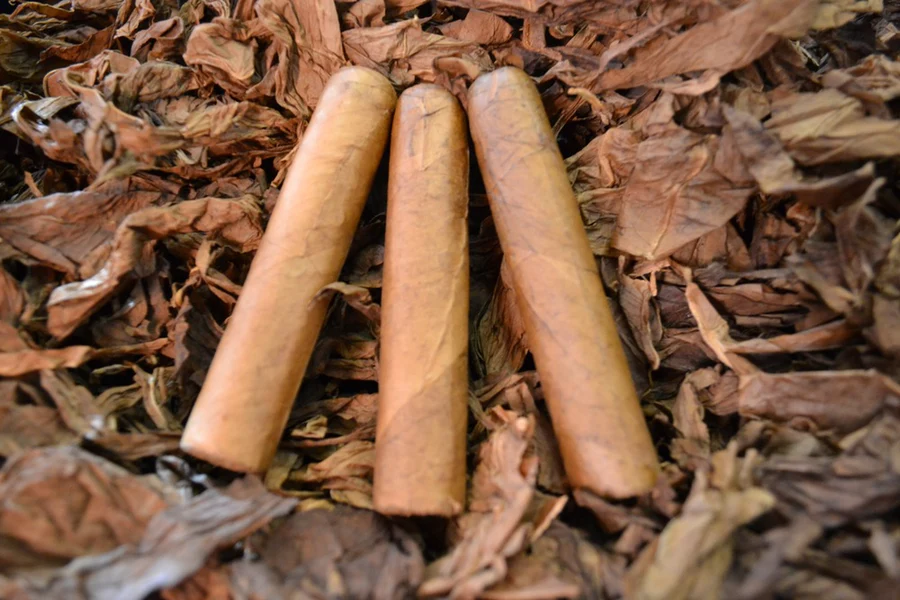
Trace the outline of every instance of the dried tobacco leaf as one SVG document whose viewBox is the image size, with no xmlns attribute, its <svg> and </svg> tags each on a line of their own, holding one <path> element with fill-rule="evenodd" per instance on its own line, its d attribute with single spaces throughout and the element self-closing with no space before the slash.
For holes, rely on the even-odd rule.
<svg viewBox="0 0 900 600">
<path fill-rule="evenodd" d="M 33 585 L 33 593 L 38 598 L 63 597 L 77 599 L 141 600 L 152 592 L 176 585 L 201 568 L 209 556 L 217 549 L 229 546 L 263 526 L 274 518 L 288 514 L 294 507 L 296 501 L 269 494 L 258 480 L 250 477 L 236 481 L 223 491 L 211 489 L 184 504 L 167 508 L 154 515 L 143 535 L 108 553 L 76 560 L 60 571 L 47 583 Z"/>
<path fill-rule="evenodd" d="M 0 546 L 0 566 L 5 572 L 25 568 L 61 565 L 76 557 L 110 551 L 123 544 L 135 543 L 141 539 L 151 519 L 175 500 L 154 476 L 138 477 L 111 463 L 75 447 L 60 446 L 27 451 L 9 458 L 0 472 L 0 526 L 3 542 Z"/>
</svg>

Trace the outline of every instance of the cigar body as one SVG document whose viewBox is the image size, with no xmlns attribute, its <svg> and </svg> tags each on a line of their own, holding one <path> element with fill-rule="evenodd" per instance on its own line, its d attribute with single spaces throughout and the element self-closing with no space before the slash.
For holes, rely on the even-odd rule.
<svg viewBox="0 0 900 600">
<path fill-rule="evenodd" d="M 464 113 L 455 97 L 436 85 L 420 85 L 408 89 L 399 98 L 392 131 L 383 287 L 374 499 L 375 510 L 392 515 L 455 515 L 462 511 L 465 502 L 468 375 L 467 369 L 469 278 L 467 235 L 468 175 L 468 146 Z"/>
<path fill-rule="evenodd" d="M 185 451 L 210 462 L 236 471 L 257 472 L 265 470 L 272 460 L 327 311 L 327 302 L 312 301 L 320 288 L 338 279 L 387 140 L 396 95 L 389 82 L 374 71 L 352 66 L 336 73 L 329 81 L 308 126 L 286 178 L 265 233 L 183 435 L 180 446 Z"/>
<path fill-rule="evenodd" d="M 565 167 L 536 87 L 525 73 L 509 66 L 479 77 L 470 89 L 468 99 L 470 125 L 497 232 L 510 270 L 524 321 L 527 341 L 535 360 L 569 480 L 573 485 L 607 497 L 629 497 L 652 489 L 658 472 L 658 461 L 640 406 Z"/>
</svg>

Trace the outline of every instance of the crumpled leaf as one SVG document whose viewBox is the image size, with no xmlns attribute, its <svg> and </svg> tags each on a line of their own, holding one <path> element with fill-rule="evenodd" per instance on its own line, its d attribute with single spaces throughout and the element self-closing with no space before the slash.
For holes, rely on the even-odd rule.
<svg viewBox="0 0 900 600">
<path fill-rule="evenodd" d="M 293 515 L 274 530 L 267 538 L 260 552 L 261 558 L 283 581 L 286 590 L 302 590 L 316 597 L 355 598 L 403 598 L 414 594 L 424 574 L 424 564 L 419 546 L 407 532 L 376 513 L 342 506 L 330 510 L 316 509 Z"/>
<path fill-rule="evenodd" d="M 748 170 L 752 174 L 763 193 L 770 194 L 792 193 L 801 201 L 810 205 L 836 208 L 848 198 L 857 197 L 874 178 L 874 165 L 870 163 L 843 175 L 818 179 L 805 176 L 797 168 L 793 161 L 776 138 L 763 127 L 753 116 L 726 106 L 723 112 L 729 124 L 724 134 L 734 136 L 735 146 L 744 158 Z"/>
<path fill-rule="evenodd" d="M 198 25 L 191 32 L 184 55 L 185 62 L 207 76 L 235 96 L 239 97 L 252 85 L 255 72 L 254 56 L 257 49 L 257 41 L 251 38 L 249 29 L 239 21 L 219 17 L 212 22 Z"/>
<path fill-rule="evenodd" d="M 332 499 L 361 508 L 372 509 L 372 475 L 374 468 L 374 444 L 368 441 L 354 440 L 340 447 L 332 454 L 320 462 L 311 464 L 289 476 L 288 480 L 306 484 L 314 484 L 324 490 L 330 490 Z"/>
<path fill-rule="evenodd" d="M 658 539 L 648 546 L 630 569 L 626 585 L 630 588 L 629 597 L 639 599 L 663 598 L 668 599 L 707 598 L 719 597 L 723 581 L 731 561 L 733 550 L 732 533 L 740 526 L 751 521 L 771 509 L 776 502 L 772 494 L 746 480 L 745 470 L 750 457 L 741 461 L 736 458 L 737 446 L 733 444 L 727 449 L 719 452 L 713 458 L 714 475 L 712 480 L 705 470 L 699 471 L 680 515 L 670 521 Z"/>
<path fill-rule="evenodd" d="M 480 461 L 473 477 L 470 505 L 469 523 L 465 524 L 463 538 L 450 554 L 441 559 L 429 569 L 430 576 L 419 589 L 419 596 L 429 597 L 449 594 L 455 598 L 474 598 L 506 576 L 506 560 L 522 551 L 527 543 L 531 523 L 521 523 L 534 493 L 538 466 L 536 458 L 524 456 L 535 427 L 533 418 L 497 411 L 501 424 L 480 450 Z"/>
<path fill-rule="evenodd" d="M 262 235 L 258 208 L 251 196 L 239 200 L 209 199 L 192 200 L 164 207 L 149 208 L 132 214 L 119 225 L 107 263 L 91 277 L 83 281 L 61 286 L 52 293 L 48 306 L 48 329 L 59 338 L 67 337 L 85 319 L 115 292 L 123 278 L 133 272 L 139 276 L 153 271 L 152 248 L 156 240 L 178 233 L 200 232 L 215 235 L 225 243 L 247 250 L 256 248 Z"/>
<path fill-rule="evenodd" d="M 175 585 L 201 568 L 206 560 L 215 550 L 229 546 L 265 525 L 274 518 L 290 513 L 297 501 L 269 494 L 258 480 L 248 477 L 236 481 L 223 491 L 212 489 L 181 505 L 169 507 L 156 514 L 139 540 L 105 554 L 80 559 L 67 566 L 46 584 L 36 586 L 35 592 L 43 597 L 90 598 L 94 600 L 141 600 L 154 591 Z"/>
<path fill-rule="evenodd" d="M 512 38 L 513 28 L 504 20 L 490 13 L 475 9 L 471 9 L 463 20 L 449 23 L 440 27 L 441 34 L 464 41 L 484 45 L 495 45 L 507 42 Z"/>
<path fill-rule="evenodd" d="M 851 435 L 846 444 L 847 450 L 838 456 L 777 456 L 763 464 L 760 469 L 760 482 L 777 497 L 779 510 L 790 516 L 805 514 L 826 527 L 836 527 L 842 524 L 862 519 L 872 519 L 896 509 L 900 503 L 900 477 L 896 465 L 896 445 L 900 436 L 900 403 L 891 398 L 886 404 L 884 412 L 868 427 L 862 430 L 862 437 Z"/>
<path fill-rule="evenodd" d="M 777 374 L 757 373 L 741 376 L 738 395 L 739 410 L 742 415 L 790 422 L 793 427 L 832 430 L 846 433 L 855 430 L 869 422 L 891 397 L 900 402 L 900 385 L 874 370 L 850 370 Z"/>
<path fill-rule="evenodd" d="M 870 158 L 882 158 L 900 155 L 900 125 L 896 121 L 867 116 L 862 102 L 835 89 L 825 89 L 816 93 L 795 93 L 774 101 L 772 105 L 772 116 L 765 123 L 767 129 L 777 137 L 794 160 L 804 165 L 813 165 Z"/>
<path fill-rule="evenodd" d="M 20 257 L 46 265 L 72 276 L 89 277 L 97 271 L 109 252 L 106 246 L 112 239 L 117 225 L 132 213 L 165 201 L 169 196 L 159 191 L 142 189 L 138 181 L 132 189 L 127 180 L 110 183 L 90 191 L 53 194 L 21 203 L 0 205 L 0 248 L 4 255 Z"/>
<path fill-rule="evenodd" d="M 261 23 L 273 36 L 273 46 L 278 58 L 278 65 L 266 74 L 259 86 L 263 89 L 274 84 L 276 98 L 279 104 L 296 115 L 308 116 L 316 105 L 329 77 L 344 64 L 344 53 L 338 17 L 334 2 L 323 0 L 306 1 L 292 0 L 261 0 L 256 5 L 256 13 Z"/>
<path fill-rule="evenodd" d="M 61 565 L 76 557 L 109 551 L 122 544 L 134 543 L 141 539 L 151 519 L 175 500 L 155 477 L 138 477 L 111 463 L 76 447 L 60 446 L 27 451 L 9 458 L 0 472 L 0 539 L 0 563 L 3 569 Z"/>
<path fill-rule="evenodd" d="M 670 123 L 652 133 L 638 145 L 635 156 L 635 165 L 624 190 L 612 246 L 623 252 L 652 260 L 667 256 L 685 244 L 723 225 L 743 207 L 754 188 L 734 176 L 733 156 L 717 137 L 700 135 Z"/>
<path fill-rule="evenodd" d="M 453 59 L 465 68 L 465 74 L 474 79 L 480 72 L 490 70 L 491 62 L 487 52 L 476 44 L 424 32 L 418 20 L 412 19 L 376 28 L 358 28 L 343 32 L 344 47 L 348 58 L 355 64 L 376 69 L 397 85 L 411 85 L 414 81 L 440 82 L 443 74 L 445 81 L 448 76 L 439 65 L 441 60 Z"/>
<path fill-rule="evenodd" d="M 476 366 L 481 377 L 489 375 L 514 373 L 520 369 L 524 363 L 528 351 L 523 321 L 516 302 L 516 293 L 510 282 L 510 276 L 505 261 L 501 266 L 500 275 L 497 280 L 492 297 L 477 321 L 471 343 L 472 351 L 478 359 Z"/>
<path fill-rule="evenodd" d="M 629 88 L 647 84 L 674 75 L 695 71 L 708 71 L 717 77 L 746 66 L 770 50 L 783 37 L 798 37 L 804 34 L 817 18 L 818 0 L 751 0 L 718 17 L 695 26 L 661 44 L 648 45 L 645 51 L 636 56 L 633 63 L 620 70 L 608 70 L 600 76 L 594 86 L 595 90 Z"/>
</svg>

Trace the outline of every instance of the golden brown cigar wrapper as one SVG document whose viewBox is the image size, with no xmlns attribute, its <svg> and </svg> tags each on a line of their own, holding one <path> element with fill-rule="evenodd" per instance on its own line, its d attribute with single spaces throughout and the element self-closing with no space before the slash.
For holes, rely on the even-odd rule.
<svg viewBox="0 0 900 600">
<path fill-rule="evenodd" d="M 260 246 L 183 435 L 180 446 L 185 451 L 210 462 L 237 471 L 257 472 L 265 470 L 272 460 L 326 314 L 327 302 L 313 300 L 320 289 L 338 278 L 387 141 L 396 95 L 388 80 L 376 72 L 362 67 L 346 67 L 333 76 L 324 90 L 287 175 Z"/>
<path fill-rule="evenodd" d="M 423 84 L 408 89 L 400 96 L 392 129 L 382 307 L 374 502 L 377 511 L 394 515 L 456 515 L 463 509 L 465 500 L 468 379 L 467 365 L 469 284 L 467 221 L 468 187 L 468 145 L 464 112 L 455 98 L 439 86 Z"/>
<path fill-rule="evenodd" d="M 508 67 L 480 76 L 468 91 L 469 123 L 495 224 L 522 311 L 528 343 L 535 360 L 570 484 L 607 497 L 626 497 L 644 493 L 654 486 L 658 471 L 658 460 L 638 401 L 629 370 L 561 156 L 536 87 L 523 71 Z"/>
</svg>

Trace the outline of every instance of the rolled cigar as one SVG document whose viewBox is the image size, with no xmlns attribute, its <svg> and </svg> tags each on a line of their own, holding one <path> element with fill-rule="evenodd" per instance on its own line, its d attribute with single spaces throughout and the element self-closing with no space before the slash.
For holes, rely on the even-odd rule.
<svg viewBox="0 0 900 600">
<path fill-rule="evenodd" d="M 659 464 L 642 412 L 565 167 L 535 85 L 523 71 L 508 66 L 478 77 L 468 92 L 470 126 L 498 237 L 510 270 L 525 327 L 526 337 L 537 368 L 569 481 L 574 486 L 603 496 L 619 498 L 642 494 L 654 486 Z"/>
<path fill-rule="evenodd" d="M 383 285 L 374 497 L 375 510 L 389 515 L 456 515 L 464 508 L 466 477 L 466 436 L 468 407 L 467 327 L 469 296 L 469 273 L 467 240 L 468 146 L 464 113 L 454 96 L 438 86 L 423 84 L 407 89 L 399 99 L 392 130 Z"/>
<path fill-rule="evenodd" d="M 341 69 L 328 82 L 297 151 L 238 300 L 181 439 L 181 448 L 190 454 L 234 471 L 257 472 L 265 470 L 272 460 L 327 312 L 327 302 L 313 300 L 322 287 L 338 279 L 386 143 L 396 94 L 387 79 L 367 68 L 353 67 Z"/>
</svg>

